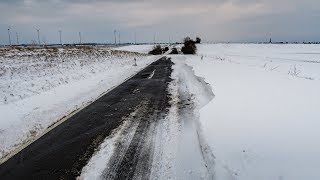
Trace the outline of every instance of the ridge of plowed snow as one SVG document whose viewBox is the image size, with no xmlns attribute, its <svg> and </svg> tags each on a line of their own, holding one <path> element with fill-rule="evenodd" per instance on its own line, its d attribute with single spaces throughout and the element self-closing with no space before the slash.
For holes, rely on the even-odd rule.
<svg viewBox="0 0 320 180">
<path fill-rule="evenodd" d="M 214 96 L 210 85 L 205 82 L 204 79 L 195 75 L 193 69 L 184 63 L 185 57 L 172 56 L 173 62 L 175 62 L 174 68 L 173 79 L 175 79 L 177 83 L 180 101 L 179 116 L 180 123 L 182 124 L 181 133 L 179 140 L 179 149 L 177 155 L 177 168 L 176 172 L 178 179 L 214 179 L 215 175 L 215 158 L 208 143 L 203 133 L 202 126 L 199 120 L 199 110 L 212 100 Z"/>
</svg>

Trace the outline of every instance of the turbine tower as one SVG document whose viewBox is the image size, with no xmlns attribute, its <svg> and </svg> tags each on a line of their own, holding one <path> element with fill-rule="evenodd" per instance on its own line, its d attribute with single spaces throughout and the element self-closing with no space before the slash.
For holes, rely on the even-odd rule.
<svg viewBox="0 0 320 180">
<path fill-rule="evenodd" d="M 40 29 L 36 29 L 38 38 L 38 45 L 40 46 L 41 45 L 40 40 Z"/>
<path fill-rule="evenodd" d="M 59 35 L 60 45 L 62 45 L 62 32 L 63 31 L 59 30 Z"/>
<path fill-rule="evenodd" d="M 8 29 L 8 33 L 9 43 L 10 47 L 12 45 L 11 40 L 11 36 L 10 27 Z"/>
<path fill-rule="evenodd" d="M 120 37 L 121 39 L 120 31 L 118 31 L 118 42 L 119 46 L 121 44 Z"/>
<path fill-rule="evenodd" d="M 79 44 L 83 43 L 82 42 L 81 32 L 79 32 Z"/>
<path fill-rule="evenodd" d="M 19 45 L 19 39 L 18 32 L 16 32 L 16 37 L 17 45 Z"/>
<path fill-rule="evenodd" d="M 118 31 L 114 30 L 114 36 L 115 44 L 114 42 L 115 46 L 117 44 L 116 33 Z"/>
</svg>

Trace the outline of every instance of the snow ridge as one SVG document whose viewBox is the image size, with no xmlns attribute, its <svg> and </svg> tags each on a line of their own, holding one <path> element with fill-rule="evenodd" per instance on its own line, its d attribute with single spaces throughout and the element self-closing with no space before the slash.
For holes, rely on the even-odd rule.
<svg viewBox="0 0 320 180">
<path fill-rule="evenodd" d="M 179 153 L 185 154 L 178 157 L 178 164 L 183 165 L 182 169 L 178 170 L 180 178 L 205 179 L 215 179 L 215 157 L 210 147 L 207 142 L 202 129 L 201 124 L 199 120 L 199 110 L 203 107 L 214 98 L 214 95 L 211 88 L 204 80 L 204 79 L 195 75 L 191 67 L 185 64 L 183 58 L 176 58 L 174 69 L 175 71 L 175 79 L 177 79 L 179 90 L 180 105 L 179 112 L 181 120 L 183 127 L 182 133 L 183 133 L 180 146 L 181 146 Z M 196 147 L 194 150 L 188 151 L 183 149 L 192 149 L 190 146 L 195 146 L 193 145 L 198 144 L 198 150 Z M 195 159 L 189 158 L 191 153 L 195 156 L 199 157 Z M 184 176 L 185 171 L 189 172 L 188 178 Z M 186 159 L 190 159 L 189 163 Z M 190 164 L 198 164 L 194 166 Z"/>
</svg>

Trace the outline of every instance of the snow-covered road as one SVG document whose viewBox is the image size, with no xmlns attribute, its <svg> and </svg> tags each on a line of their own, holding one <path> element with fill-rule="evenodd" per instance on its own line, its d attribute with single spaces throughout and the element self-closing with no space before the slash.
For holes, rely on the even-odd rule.
<svg viewBox="0 0 320 180">
<path fill-rule="evenodd" d="M 86 106 L 96 99 L 138 72 L 158 58 L 152 57 L 137 53 L 124 52 L 101 48 L 83 48 L 48 49 L 39 48 L 31 49 L 1 49 L 0 62 L 0 159 L 1 162 L 18 150 L 21 149 L 66 119 L 65 117 Z M 135 57 L 137 60 L 137 66 L 133 66 Z"/>
<path fill-rule="evenodd" d="M 151 174 L 155 145 L 154 140 L 158 122 L 165 117 L 167 111 L 170 106 L 169 102 L 170 98 L 167 91 L 170 80 L 172 61 L 163 58 L 154 62 L 134 76 L 74 115 L 64 122 L 41 137 L 36 141 L 28 146 L 7 161 L 0 165 L 0 179 L 73 179 L 77 178 L 82 170 L 81 178 L 88 179 L 133 179 L 148 178 Z M 104 164 L 98 163 L 96 156 L 98 156 L 100 160 L 104 160 Z M 119 137 L 116 141 L 111 139 L 116 137 Z M 112 146 L 112 142 L 116 142 L 116 146 Z M 97 173 L 97 169 L 103 170 Z"/>
<path fill-rule="evenodd" d="M 320 175 L 317 169 L 320 159 L 319 153 L 320 147 L 317 143 L 317 139 L 320 135 L 318 130 L 320 126 L 320 94 L 320 45 L 313 45 L 289 44 L 285 45 L 273 44 L 199 44 L 197 55 L 168 55 L 174 63 L 170 81 L 166 88 L 168 100 L 166 108 L 158 112 L 166 112 L 160 116 L 156 115 L 145 119 L 141 117 L 145 109 L 143 105 L 131 113 L 124 122 L 115 129 L 112 134 L 99 140 L 100 145 L 81 172 L 79 179 L 103 179 L 107 177 L 111 179 L 120 179 L 126 177 L 156 179 L 198 179 L 231 180 L 280 180 L 319 179 Z M 69 92 L 63 85 L 36 96 L 28 97 L 21 96 L 25 99 L 40 98 L 38 105 L 27 104 L 24 100 L 15 101 L 15 96 L 11 97 L 9 92 L 4 91 L 9 103 L 0 105 L 2 112 L 8 112 L 9 119 L 17 112 L 20 119 L 26 119 L 23 113 L 34 112 L 43 105 L 46 94 L 51 101 L 53 96 L 69 97 L 64 100 L 57 99 L 57 103 L 49 103 L 53 109 L 65 108 L 64 102 L 70 102 L 72 106 L 79 105 L 79 101 L 86 103 L 86 99 L 77 100 L 78 96 L 88 94 L 88 98 L 96 97 L 104 89 L 110 89 L 110 85 L 101 85 L 99 81 L 106 78 L 111 81 L 117 78 L 115 85 L 144 67 L 158 57 L 142 57 L 138 59 L 138 67 L 132 66 L 132 56 L 120 58 L 129 60 L 123 66 L 113 65 L 110 72 L 103 72 L 107 69 L 103 68 L 97 77 L 79 81 L 79 85 L 65 86 L 71 88 L 83 87 L 83 83 L 90 86 L 84 90 L 75 90 L 76 94 L 64 93 Z M 153 45 L 125 46 L 117 49 L 145 53 L 152 49 Z M 160 72 L 160 69 L 151 69 L 142 76 L 149 80 L 156 79 Z M 26 127 L 30 131 L 30 125 L 19 119 L 18 123 L 8 124 L 3 127 Z M 15 129 L 3 128 L 0 133 L 4 134 L 2 142 L 16 142 L 13 140 L 6 141 L 6 132 L 16 133 Z M 139 128 L 139 119 L 146 121 L 152 120 L 158 122 L 148 124 L 147 128 Z M 95 73 L 103 61 L 91 66 L 87 69 L 83 69 L 84 73 L 93 68 Z M 136 151 L 140 153 L 139 158 L 127 152 Z M 20 77 L 9 72 L 5 77 Z M 95 96 L 89 92 L 97 87 L 98 91 L 92 91 Z M 124 170 L 125 174 L 119 174 L 120 170 Z M 2 84 L 8 85 L 7 81 L 2 81 Z M 136 131 L 144 133 L 137 136 Z M 38 116 L 48 119 L 52 122 L 47 116 Z M 31 113 L 33 118 L 38 114 Z M 2 147 L 10 147 L 6 143 Z M 23 111 L 25 105 L 28 111 Z M 119 63 L 118 57 L 114 62 Z M 1 121 L 4 125 L 9 122 Z M 138 168 L 133 171 L 130 167 Z M 27 96 L 33 93 L 28 91 Z M 137 90 L 131 93 L 141 92 Z"/>
</svg>

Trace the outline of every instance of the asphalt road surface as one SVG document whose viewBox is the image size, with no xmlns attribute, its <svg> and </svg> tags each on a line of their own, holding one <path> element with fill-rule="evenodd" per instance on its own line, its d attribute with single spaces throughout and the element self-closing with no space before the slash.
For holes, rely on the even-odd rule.
<svg viewBox="0 0 320 180">
<path fill-rule="evenodd" d="M 117 150 L 122 153 L 115 153 L 111 159 L 112 168 L 106 171 L 103 176 L 106 179 L 131 179 L 137 177 L 141 179 L 147 179 L 150 174 L 152 159 L 153 146 L 148 133 L 152 132 L 155 123 L 166 113 L 169 106 L 169 96 L 167 91 L 167 87 L 171 80 L 172 64 L 171 60 L 164 57 L 150 65 L 133 77 L 100 98 L 37 140 L 8 160 L 0 165 L 0 180 L 29 179 L 76 179 L 80 174 L 82 169 L 88 162 L 98 147 L 113 130 L 120 126 L 124 119 L 135 111 L 139 113 L 130 120 L 138 123 L 137 128 L 133 137 L 129 144 L 125 149 L 120 144 Z"/>
</svg>

